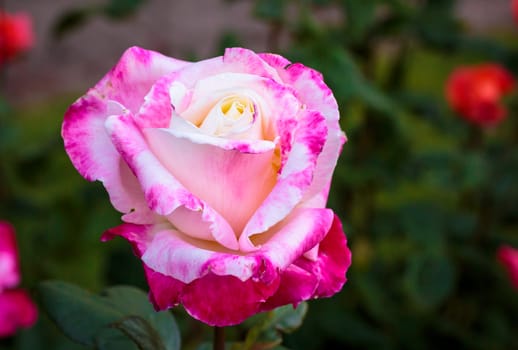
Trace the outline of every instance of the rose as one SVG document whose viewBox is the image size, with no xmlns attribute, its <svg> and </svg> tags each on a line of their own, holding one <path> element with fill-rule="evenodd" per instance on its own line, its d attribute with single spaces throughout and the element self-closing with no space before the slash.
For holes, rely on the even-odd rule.
<svg viewBox="0 0 518 350">
<path fill-rule="evenodd" d="M 92 89 L 69 108 L 65 116 L 62 132 L 66 150 L 76 168 L 87 180 L 102 180 L 115 208 L 123 213 L 125 224 L 105 232 L 103 241 L 118 235 L 130 241 L 137 256 L 141 257 L 150 289 L 150 298 L 157 309 L 165 309 L 181 303 L 192 316 L 208 324 L 221 326 L 237 324 L 252 314 L 286 304 L 295 304 L 311 298 L 330 296 L 340 290 L 346 279 L 345 273 L 350 264 L 350 255 L 339 219 L 325 207 L 332 173 L 345 137 L 340 129 L 337 103 L 318 72 L 274 54 L 258 54 L 242 48 L 226 49 L 224 56 L 193 63 L 168 58 L 158 53 L 135 47 L 129 49 L 114 68 Z"/>
<path fill-rule="evenodd" d="M 0 221 L 0 337 L 5 337 L 13 335 L 19 327 L 25 328 L 32 326 L 37 321 L 37 308 L 30 298 L 26 291 L 19 289 L 11 289 L 19 284 L 20 276 L 18 261 L 18 254 L 16 244 L 15 232 L 12 226 L 6 222 Z"/>
<path fill-rule="evenodd" d="M 507 111 L 501 103 L 502 97 L 507 94 L 513 89 L 515 84 L 513 76 L 503 67 L 497 64 L 487 63 L 485 64 L 466 67 L 460 67 L 454 70 L 449 77 L 446 84 L 446 98 L 453 109 L 463 117 L 472 123 L 484 126 L 490 126 L 495 125 L 505 118 Z"/>
<path fill-rule="evenodd" d="M 518 249 L 512 247 L 508 245 L 502 245 L 497 252 L 497 258 L 500 264 L 505 268 L 511 282 L 514 288 L 518 289 Z"/>
<path fill-rule="evenodd" d="M 31 18 L 26 13 L 20 13 L 10 14 L 0 10 L 0 65 L 7 61 L 11 60 L 20 53 L 32 47 L 34 41 L 34 37 Z"/>
</svg>

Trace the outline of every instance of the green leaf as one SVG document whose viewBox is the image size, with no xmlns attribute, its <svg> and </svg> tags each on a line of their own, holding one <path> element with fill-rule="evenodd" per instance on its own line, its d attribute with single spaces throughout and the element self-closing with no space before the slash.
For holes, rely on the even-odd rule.
<svg viewBox="0 0 518 350">
<path fill-rule="evenodd" d="M 154 312 L 149 315 L 147 319 L 153 327 L 158 333 L 164 345 L 166 350 L 180 350 L 181 346 L 181 336 L 179 328 L 171 312 L 164 311 L 162 312 Z"/>
<path fill-rule="evenodd" d="M 137 345 L 140 350 L 167 350 L 161 341 L 159 335 L 147 321 L 137 316 L 130 316 L 112 324 L 113 327 L 120 330 L 125 334 Z"/>
<path fill-rule="evenodd" d="M 40 284 L 38 290 L 42 304 L 50 317 L 66 335 L 75 341 L 85 345 L 96 346 L 101 349 L 110 349 L 115 348 L 125 349 L 132 348 L 130 339 L 141 349 L 149 349 L 180 350 L 180 334 L 176 323 L 171 313 L 167 312 L 156 313 L 148 300 L 146 293 L 134 287 L 118 286 L 107 289 L 102 295 L 96 295 L 73 285 L 58 281 L 48 281 Z M 128 338 L 126 338 L 121 334 L 125 334 Z"/>
<path fill-rule="evenodd" d="M 124 313 L 109 303 L 108 299 L 97 296 L 78 287 L 64 282 L 54 281 L 40 283 L 38 290 L 41 300 L 43 306 L 51 318 L 65 334 L 72 339 L 82 344 L 91 346 L 95 345 L 95 338 L 102 328 L 106 327 L 120 318 L 124 317 Z"/>
<path fill-rule="evenodd" d="M 269 325 L 280 331 L 284 333 L 288 333 L 292 332 L 301 326 L 304 319 L 306 315 L 308 309 L 308 305 L 305 301 L 295 308 L 291 305 L 287 305 L 277 308 L 272 311 L 274 317 L 270 320 Z"/>
<path fill-rule="evenodd" d="M 287 305 L 280 307 L 268 312 L 259 314 L 245 321 L 244 326 L 250 328 L 242 348 L 243 350 L 255 348 L 252 346 L 259 344 L 261 349 L 270 349 L 279 345 L 282 341 L 281 334 L 291 333 L 302 325 L 303 320 L 307 312 L 308 307 L 306 302 L 303 302 L 295 308 L 291 305 Z"/>
</svg>

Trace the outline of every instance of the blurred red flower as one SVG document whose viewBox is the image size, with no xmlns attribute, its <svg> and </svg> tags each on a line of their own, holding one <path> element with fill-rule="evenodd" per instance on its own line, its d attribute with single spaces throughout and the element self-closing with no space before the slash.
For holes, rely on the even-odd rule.
<svg viewBox="0 0 518 350">
<path fill-rule="evenodd" d="M 511 3 L 511 9 L 513 17 L 516 23 L 518 24 L 518 0 L 512 0 Z"/>
<path fill-rule="evenodd" d="M 450 75 L 446 84 L 446 97 L 453 110 L 469 121 L 482 126 L 491 126 L 497 124 L 506 117 L 507 111 L 501 102 L 502 97 L 513 89 L 515 85 L 514 77 L 503 67 L 497 64 L 491 63 L 487 63 L 473 66 L 457 67 Z"/>
<path fill-rule="evenodd" d="M 503 245 L 498 249 L 497 254 L 497 258 L 500 263 L 504 266 L 508 274 L 510 280 L 513 286 L 518 290 L 518 250 L 512 247 L 507 245 Z"/>
<path fill-rule="evenodd" d="M 22 289 L 13 289 L 19 282 L 20 276 L 18 260 L 18 255 L 14 229 L 9 223 L 0 221 L 0 338 L 10 336 L 14 334 L 19 327 L 30 327 L 36 322 L 38 313 L 36 306 L 26 291 Z"/>
<path fill-rule="evenodd" d="M 34 36 L 31 17 L 25 13 L 18 13 L 10 14 L 0 10 L 0 65 L 15 58 L 18 54 L 27 50 L 34 45 Z"/>
</svg>

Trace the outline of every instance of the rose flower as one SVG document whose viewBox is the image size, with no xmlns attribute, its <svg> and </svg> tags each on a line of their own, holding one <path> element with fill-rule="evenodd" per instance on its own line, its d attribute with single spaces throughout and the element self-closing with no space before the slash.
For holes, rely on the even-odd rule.
<svg viewBox="0 0 518 350">
<path fill-rule="evenodd" d="M 86 179 L 102 181 L 115 208 L 122 213 L 124 224 L 105 232 L 103 241 L 120 235 L 131 243 L 137 256 L 141 258 L 150 290 L 150 299 L 159 310 L 182 304 L 192 316 L 210 325 L 225 326 L 239 323 L 255 313 L 313 298 L 331 296 L 340 290 L 346 280 L 345 274 L 350 264 L 350 254 L 340 221 L 330 209 L 325 208 L 332 174 L 345 137 L 340 128 L 337 103 L 318 72 L 274 54 L 258 54 L 242 48 L 227 49 L 223 56 L 192 63 L 170 58 L 155 52 L 135 47 L 127 50 L 118 63 L 100 82 L 72 105 L 66 113 L 62 130 L 66 150 L 76 168 Z"/>
<path fill-rule="evenodd" d="M 506 117 L 507 111 L 502 104 L 502 97 L 507 94 L 514 88 L 515 82 L 513 76 L 503 67 L 497 64 L 488 63 L 466 67 L 460 67 L 454 70 L 449 77 L 446 84 L 446 97 L 448 102 L 455 111 L 467 120 L 475 124 L 483 126 L 494 126 Z"/>
</svg>

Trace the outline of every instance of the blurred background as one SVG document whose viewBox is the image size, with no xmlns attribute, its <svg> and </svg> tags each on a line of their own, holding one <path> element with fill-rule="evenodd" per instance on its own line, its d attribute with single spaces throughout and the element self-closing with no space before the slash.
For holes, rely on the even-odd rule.
<svg viewBox="0 0 518 350">
<path fill-rule="evenodd" d="M 342 126 L 350 141 L 345 145 L 335 173 L 329 204 L 343 220 L 354 259 L 343 291 L 331 299 L 311 301 L 304 325 L 284 339 L 283 346 L 294 349 L 435 349 L 442 347 L 461 349 L 518 349 L 518 286 L 514 286 L 496 253 L 504 244 L 518 248 L 518 95 L 515 89 L 497 98 L 505 113 L 498 123 L 482 123 L 461 113 L 444 97 L 449 76 L 460 67 L 488 63 L 498 64 L 514 78 L 518 73 L 518 23 L 514 18 L 510 0 L 174 0 L 52 0 L 3 0 L 0 4 L 7 13 L 24 12 L 30 16 L 34 32 L 33 46 L 0 66 L 0 219 L 10 221 L 16 228 L 23 277 L 21 286 L 31 290 L 43 279 L 62 279 L 96 292 L 113 284 L 128 284 L 147 289 L 140 264 L 125 241 L 117 240 L 102 244 L 99 240 L 101 232 L 120 223 L 120 215 L 112 208 L 101 183 L 88 183 L 75 171 L 63 149 L 60 128 L 65 109 L 92 86 L 115 64 L 126 47 L 136 45 L 182 59 L 198 60 L 221 54 L 224 47 L 241 46 L 257 51 L 276 52 L 321 71 L 340 104 Z M 0 350 L 83 349 L 67 340 L 41 311 L 37 325 L 0 341 Z M 176 310 L 182 330 L 184 349 L 193 349 L 212 336 L 209 329 Z M 237 326 L 232 336 L 241 336 Z"/>
</svg>

